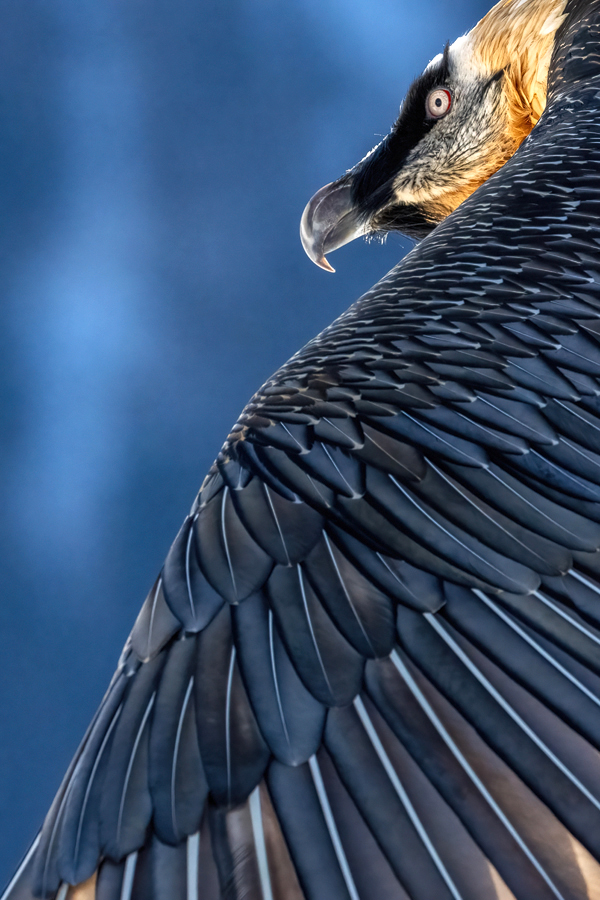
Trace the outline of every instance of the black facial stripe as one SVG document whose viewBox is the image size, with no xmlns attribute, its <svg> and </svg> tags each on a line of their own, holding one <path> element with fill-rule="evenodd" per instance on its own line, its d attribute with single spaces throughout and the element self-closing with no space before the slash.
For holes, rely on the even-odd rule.
<svg viewBox="0 0 600 900">
<path fill-rule="evenodd" d="M 373 225 L 383 233 L 391 231 L 399 231 L 406 236 L 419 240 L 428 235 L 438 223 L 438 219 L 430 216 L 424 207 L 416 205 L 402 205 L 401 207 L 393 206 L 384 209 L 380 215 L 375 218 Z"/>
<path fill-rule="evenodd" d="M 504 68 L 493 74 L 493 75 L 484 83 L 482 93 L 485 93 L 494 83 L 498 81 L 504 76 L 506 69 Z"/>
<path fill-rule="evenodd" d="M 448 79 L 449 75 L 449 61 L 450 45 L 450 41 L 447 41 L 445 45 L 442 57 L 441 63 L 443 78 Z"/>
<path fill-rule="evenodd" d="M 409 87 L 398 118 L 391 131 L 371 155 L 349 173 L 353 183 L 352 190 L 353 202 L 364 212 L 365 218 L 392 198 L 392 180 L 405 161 L 410 152 L 436 123 L 436 119 L 426 119 L 426 99 L 431 90 L 437 87 L 445 87 L 449 79 L 449 44 L 446 44 L 442 58 L 438 64 L 418 77 Z"/>
</svg>

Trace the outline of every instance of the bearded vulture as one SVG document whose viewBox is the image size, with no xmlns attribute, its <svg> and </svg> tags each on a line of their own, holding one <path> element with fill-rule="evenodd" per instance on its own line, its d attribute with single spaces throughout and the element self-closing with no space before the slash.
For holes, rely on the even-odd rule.
<svg viewBox="0 0 600 900">
<path fill-rule="evenodd" d="M 117 671 L 37 837 L 3 900 L 542 900 L 600 900 L 600 158 L 600 0 L 501 0 L 470 32 L 446 47 L 411 85 L 391 133 L 353 169 L 315 195 L 302 215 L 301 238 L 310 258 L 327 269 L 326 254 L 359 235 L 397 230 L 420 241 L 401 263 L 279 370 L 251 399 L 217 457 L 126 642 Z"/>
</svg>

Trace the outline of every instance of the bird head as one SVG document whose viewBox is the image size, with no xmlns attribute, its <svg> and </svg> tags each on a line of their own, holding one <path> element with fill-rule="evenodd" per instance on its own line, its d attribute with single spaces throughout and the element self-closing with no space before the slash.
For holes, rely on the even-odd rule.
<svg viewBox="0 0 600 900">
<path fill-rule="evenodd" d="M 556 33 L 565 16 L 566 0 L 501 0 L 473 29 L 445 48 L 410 86 L 390 133 L 353 168 L 334 182 L 320 189 L 311 199 L 303 213 L 300 230 L 303 247 L 315 264 L 334 272 L 324 255 L 361 235 L 398 231 L 417 240 L 424 237 L 508 160 L 537 123 L 545 108 L 548 73 Z"/>
</svg>

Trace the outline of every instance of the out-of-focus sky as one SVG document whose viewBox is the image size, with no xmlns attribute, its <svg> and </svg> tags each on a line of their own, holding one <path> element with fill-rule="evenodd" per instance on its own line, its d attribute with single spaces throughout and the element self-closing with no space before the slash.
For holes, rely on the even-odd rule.
<svg viewBox="0 0 600 900">
<path fill-rule="evenodd" d="M 297 233 L 301 211 L 313 192 L 357 162 L 390 129 L 407 86 L 444 44 L 470 28 L 489 6 L 478 0 L 85 0 L 4 0 L 0 8 L 0 805 L 0 888 L 35 834 L 110 677 L 130 627 L 212 459 L 248 397 L 281 363 L 389 270 L 411 245 L 395 236 L 384 244 L 355 242 L 332 255 L 336 276 L 319 271 L 303 253 Z"/>
</svg>

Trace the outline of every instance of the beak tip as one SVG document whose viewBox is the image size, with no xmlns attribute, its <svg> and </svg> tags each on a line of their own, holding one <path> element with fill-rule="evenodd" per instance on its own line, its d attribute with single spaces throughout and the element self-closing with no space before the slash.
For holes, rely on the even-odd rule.
<svg viewBox="0 0 600 900">
<path fill-rule="evenodd" d="M 335 269 L 330 265 L 323 252 L 322 242 L 313 240 L 309 230 L 306 226 L 305 214 L 302 220 L 300 232 L 302 245 L 307 255 L 311 261 L 324 270 L 330 272 L 335 272 Z"/>
<path fill-rule="evenodd" d="M 313 261 L 324 270 L 334 274 L 335 270 L 324 256 L 320 258 Z"/>
</svg>

